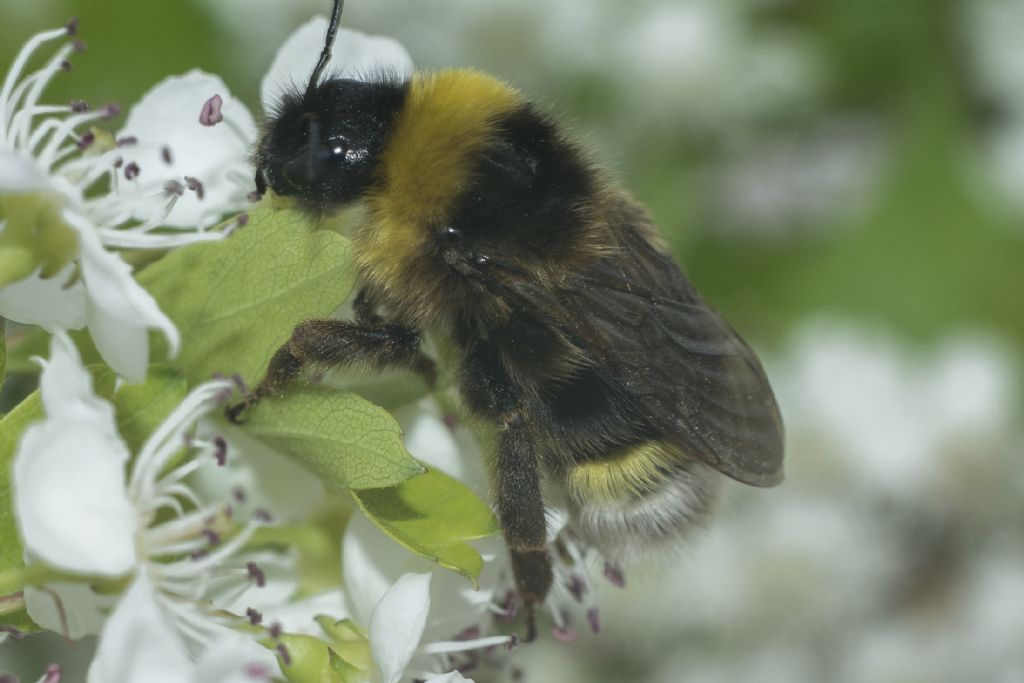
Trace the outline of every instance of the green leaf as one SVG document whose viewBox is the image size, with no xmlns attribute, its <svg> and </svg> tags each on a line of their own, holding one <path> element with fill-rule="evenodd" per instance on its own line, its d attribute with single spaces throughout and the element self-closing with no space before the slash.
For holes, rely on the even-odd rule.
<svg viewBox="0 0 1024 683">
<path fill-rule="evenodd" d="M 145 382 L 137 385 L 126 384 L 121 386 L 114 395 L 113 400 L 115 405 L 119 432 L 128 444 L 130 452 L 137 453 L 145 441 L 184 398 L 188 389 L 186 379 L 165 366 L 150 366 Z"/>
<path fill-rule="evenodd" d="M 14 336 L 8 337 L 7 341 L 10 347 L 7 351 L 7 371 L 11 374 L 39 374 L 40 366 L 31 359 L 36 356 L 47 357 L 49 350 L 49 333 L 40 327 L 20 328 Z"/>
<path fill-rule="evenodd" d="M 6 362 L 7 354 L 5 332 L 5 320 L 0 316 L 0 387 L 2 387 L 6 374 Z"/>
<path fill-rule="evenodd" d="M 246 414 L 246 431 L 280 453 L 293 459 L 315 473 L 325 482 L 336 489 L 362 489 L 392 486 L 424 471 L 422 467 L 409 455 L 401 441 L 401 430 L 396 421 L 385 411 L 354 394 L 312 385 L 290 387 L 288 394 L 264 398 Z"/>
<path fill-rule="evenodd" d="M 395 487 L 376 490 L 352 491 L 357 503 L 366 515 L 389 536 L 407 548 L 467 577 L 475 586 L 483 564 L 481 556 L 467 541 L 490 536 L 498 531 L 497 523 L 488 505 L 461 482 L 437 470 L 432 470 L 426 474 L 413 478 Z"/>
<path fill-rule="evenodd" d="M 192 383 L 204 381 L 217 371 L 229 375 L 237 372 L 252 385 L 262 376 L 273 353 L 286 341 L 295 325 L 305 319 L 328 316 L 346 300 L 354 284 L 355 273 L 350 242 L 333 231 L 315 230 L 301 212 L 262 210 L 252 211 L 247 225 L 222 241 L 196 244 L 176 250 L 139 273 L 139 282 L 155 297 L 161 309 L 173 320 L 182 336 L 183 346 L 175 363 Z M 164 344 L 156 335 L 156 345 Z"/>
<path fill-rule="evenodd" d="M 12 486 L 10 479 L 13 458 L 22 434 L 31 423 L 41 420 L 44 416 L 40 395 L 38 390 L 31 394 L 0 420 L 0 572 L 23 566 L 23 553 L 13 509 Z M 95 394 L 109 399 L 114 391 L 115 377 L 112 371 L 104 367 L 91 366 L 87 368 L 92 374 Z"/>
<path fill-rule="evenodd" d="M 355 683 L 365 680 L 366 674 L 372 665 L 370 646 L 366 633 L 350 619 L 335 620 L 327 615 L 319 615 L 314 618 L 330 641 L 330 665 L 334 673 L 346 683 Z"/>
<path fill-rule="evenodd" d="M 344 678 L 336 672 L 333 666 L 330 648 L 325 642 L 315 637 L 307 635 L 283 634 L 279 642 L 287 650 L 289 661 L 285 661 L 278 650 L 278 658 L 282 672 L 289 683 L 348 683 L 348 679 Z M 276 642 L 267 640 L 262 643 L 273 651 L 277 646 Z"/>
</svg>

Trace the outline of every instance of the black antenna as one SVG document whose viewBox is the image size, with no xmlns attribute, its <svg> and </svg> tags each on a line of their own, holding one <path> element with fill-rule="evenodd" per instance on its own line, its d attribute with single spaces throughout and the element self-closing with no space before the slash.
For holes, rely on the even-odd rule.
<svg viewBox="0 0 1024 683">
<path fill-rule="evenodd" d="M 324 46 L 316 66 L 313 71 L 308 84 L 305 96 L 307 100 L 315 88 L 323 71 L 330 60 L 332 47 L 335 39 L 344 3 L 344 0 L 334 0 L 333 10 L 328 28 Z"/>
</svg>

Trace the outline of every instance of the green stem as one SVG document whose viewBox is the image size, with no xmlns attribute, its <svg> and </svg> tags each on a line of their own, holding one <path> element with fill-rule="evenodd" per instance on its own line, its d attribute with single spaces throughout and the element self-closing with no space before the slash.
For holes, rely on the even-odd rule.
<svg viewBox="0 0 1024 683">
<path fill-rule="evenodd" d="M 35 587 L 60 581 L 89 584 L 101 592 L 107 591 L 119 592 L 127 582 L 128 577 L 104 577 L 71 573 L 52 568 L 42 564 L 34 564 L 15 568 L 0 573 L 0 601 L 20 592 L 27 586 Z"/>
</svg>

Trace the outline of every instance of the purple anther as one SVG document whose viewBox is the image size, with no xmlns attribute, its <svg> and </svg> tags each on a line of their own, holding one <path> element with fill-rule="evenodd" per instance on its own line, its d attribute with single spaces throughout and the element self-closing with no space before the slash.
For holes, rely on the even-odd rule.
<svg viewBox="0 0 1024 683">
<path fill-rule="evenodd" d="M 551 630 L 551 634 L 555 639 L 565 643 L 570 643 L 576 641 L 578 637 L 576 631 L 568 627 L 553 627 Z"/>
<path fill-rule="evenodd" d="M 249 678 L 255 680 L 270 680 L 270 671 L 263 665 L 255 663 L 246 664 L 245 671 L 245 675 Z"/>
<path fill-rule="evenodd" d="M 516 649 L 521 643 L 519 637 L 515 634 L 511 634 L 510 639 L 505 645 L 507 651 L 512 651 Z"/>
<path fill-rule="evenodd" d="M 277 643 L 275 648 L 282 662 L 286 666 L 290 666 L 292 660 L 289 652 L 286 646 L 282 643 Z"/>
<path fill-rule="evenodd" d="M 266 585 L 266 577 L 264 571 L 254 562 L 250 561 L 246 563 L 246 568 L 249 578 L 255 583 L 257 587 L 261 588 Z"/>
<path fill-rule="evenodd" d="M 611 562 L 605 562 L 603 573 L 606 579 L 615 586 L 619 588 L 625 588 L 625 578 L 622 570 L 618 565 Z"/>
<path fill-rule="evenodd" d="M 246 615 L 252 625 L 258 625 L 262 623 L 263 617 L 262 613 L 251 607 L 246 608 Z"/>
<path fill-rule="evenodd" d="M 591 628 L 592 632 L 596 634 L 600 632 L 600 626 L 598 610 L 595 606 L 587 610 L 586 614 L 588 622 Z"/>
<path fill-rule="evenodd" d="M 262 197 L 261 193 L 257 191 L 254 191 L 247 194 L 246 199 L 251 203 L 256 203 L 260 201 Z"/>
<path fill-rule="evenodd" d="M 61 61 L 60 65 L 61 71 L 68 72 L 72 71 L 73 66 L 71 62 L 65 59 Z"/>
<path fill-rule="evenodd" d="M 191 560 L 196 561 L 205 558 L 208 554 L 207 549 L 200 548 L 190 552 L 189 557 Z"/>
<path fill-rule="evenodd" d="M 243 212 L 239 214 L 236 218 L 236 229 L 241 228 L 248 224 L 250 218 L 248 214 Z"/>
<path fill-rule="evenodd" d="M 215 125 L 223 120 L 221 109 L 223 101 L 220 95 L 215 94 L 204 103 L 199 118 L 201 125 L 209 127 Z"/>
<path fill-rule="evenodd" d="M 134 145 L 138 143 L 138 139 L 134 136 L 124 136 L 116 140 L 116 145 L 119 147 L 130 146 Z"/>
<path fill-rule="evenodd" d="M 259 508 L 254 510 L 252 514 L 252 518 L 258 521 L 268 524 L 272 522 L 273 518 L 270 512 L 263 508 Z"/>
<path fill-rule="evenodd" d="M 80 150 L 85 150 L 95 142 L 95 135 L 92 131 L 88 131 L 82 135 L 76 143 L 77 148 Z"/>
<path fill-rule="evenodd" d="M 60 683 L 62 676 L 62 671 L 60 666 L 56 663 L 52 663 L 47 666 L 44 677 L 41 679 L 41 683 Z"/>
<path fill-rule="evenodd" d="M 282 626 L 279 622 L 275 621 L 270 624 L 268 630 L 269 635 L 272 639 L 276 640 L 280 638 L 283 632 Z"/>
<path fill-rule="evenodd" d="M 194 177 L 190 176 L 184 176 L 188 188 L 196 193 L 198 199 L 201 200 L 204 198 L 204 188 L 202 183 Z"/>
<path fill-rule="evenodd" d="M 227 461 L 227 452 L 228 446 L 226 441 L 223 437 L 218 435 L 213 438 L 213 441 L 215 448 L 214 456 L 218 466 L 224 466 Z"/>
<path fill-rule="evenodd" d="M 112 103 L 108 103 L 104 106 L 102 116 L 105 118 L 112 118 L 118 116 L 121 112 L 121 108 L 119 104 L 111 102 Z"/>
<path fill-rule="evenodd" d="M 84 100 L 80 99 L 72 99 L 69 104 L 70 110 L 75 113 L 81 113 L 89 111 L 90 107 Z"/>
<path fill-rule="evenodd" d="M 165 164 L 169 165 L 173 164 L 173 157 L 171 149 L 166 145 L 161 148 L 161 157 Z"/>
<path fill-rule="evenodd" d="M 581 602 L 586 591 L 586 585 L 582 578 L 576 574 L 572 574 L 567 582 L 566 587 L 570 593 L 577 602 Z"/>
<path fill-rule="evenodd" d="M 221 540 L 219 534 L 211 529 L 206 528 L 201 531 L 201 535 L 205 538 L 210 546 L 214 546 L 219 545 Z"/>
<path fill-rule="evenodd" d="M 80 23 L 78 17 L 73 17 L 68 20 L 64 26 L 67 35 L 72 36 L 77 34 L 79 27 Z"/>
<path fill-rule="evenodd" d="M 121 157 L 116 157 L 113 162 L 113 165 L 115 169 L 121 168 L 124 162 L 123 158 Z"/>
<path fill-rule="evenodd" d="M 185 190 L 184 186 L 176 180 L 169 180 L 163 185 L 164 192 L 170 195 L 182 196 Z M 126 168 L 126 177 L 128 177 L 127 170 Z"/>
<path fill-rule="evenodd" d="M 76 38 L 72 43 L 73 50 L 78 53 L 84 52 L 88 48 L 85 42 Z"/>
<path fill-rule="evenodd" d="M 135 162 L 130 162 L 125 166 L 124 171 L 124 175 L 127 180 L 131 181 L 138 177 L 141 171 L 139 165 Z M 165 185 L 165 191 L 167 188 Z"/>
<path fill-rule="evenodd" d="M 246 490 L 241 486 L 237 486 L 232 489 L 232 495 L 235 500 L 239 503 L 245 503 L 247 496 Z"/>
</svg>

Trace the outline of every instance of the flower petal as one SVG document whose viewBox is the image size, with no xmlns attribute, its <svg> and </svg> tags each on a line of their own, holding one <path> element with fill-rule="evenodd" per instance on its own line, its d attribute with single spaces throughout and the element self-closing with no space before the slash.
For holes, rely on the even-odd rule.
<svg viewBox="0 0 1024 683">
<path fill-rule="evenodd" d="M 332 52 L 331 59 L 325 72 L 326 76 L 364 80 L 371 74 L 382 71 L 402 77 L 410 75 L 414 69 L 412 59 L 401 44 L 389 37 L 370 35 L 340 27 Z M 323 17 L 316 17 L 300 27 L 283 43 L 261 83 L 261 101 L 265 111 L 272 111 L 281 94 L 294 86 L 304 89 L 319 57 L 319 49 L 311 50 L 310 45 L 322 45 L 327 31 L 328 21 Z"/>
<path fill-rule="evenodd" d="M 356 621 L 363 624 L 368 623 L 375 607 L 400 576 L 409 571 L 429 571 L 431 565 L 387 537 L 363 515 L 357 513 L 352 516 L 344 533 L 342 552 L 342 565 L 343 583 L 350 608 Z"/>
<path fill-rule="evenodd" d="M 255 683 L 283 678 L 276 656 L 253 640 L 240 634 L 230 634 L 217 640 L 210 645 L 198 662 L 198 669 L 193 683 Z"/>
<path fill-rule="evenodd" d="M 125 464 L 130 454 L 116 430 L 112 407 L 91 393 L 91 380 L 81 365 L 75 349 L 65 333 L 57 332 L 51 344 L 51 359 L 44 367 L 41 380 L 41 391 L 47 419 L 29 426 L 22 438 L 13 462 L 14 504 L 19 527 L 27 553 L 56 567 L 73 572 L 119 576 L 131 569 L 135 561 L 136 513 L 125 492 Z"/>
<path fill-rule="evenodd" d="M 10 150 L 2 149 L 0 153 L 0 194 L 12 194 L 28 192 L 47 188 L 49 184 L 46 174 L 41 171 L 32 160 Z"/>
<path fill-rule="evenodd" d="M 173 323 L 159 308 L 152 296 L 135 281 L 131 274 L 131 268 L 117 255 L 105 250 L 94 229 L 85 219 L 65 211 L 66 222 L 78 231 L 80 244 L 80 263 L 87 293 L 87 310 L 90 332 L 99 352 L 110 366 L 130 382 L 136 383 L 145 380 L 149 354 L 148 328 L 155 328 L 161 331 L 168 341 L 170 355 L 176 355 L 180 344 L 180 337 Z"/>
<path fill-rule="evenodd" d="M 243 103 L 232 96 L 227 86 L 220 77 L 196 69 L 182 75 L 166 78 L 148 91 L 130 111 L 119 138 L 134 137 L 139 142 L 123 149 L 125 164 L 135 162 L 141 170 L 136 180 L 119 183 L 118 192 L 129 197 L 162 197 L 166 182 L 175 181 L 184 185 L 186 176 L 200 180 L 203 193 L 191 189 L 179 197 L 170 213 L 161 224 L 176 227 L 206 227 L 218 221 L 224 214 L 245 206 L 247 193 L 251 191 L 254 172 L 249 162 L 249 149 L 256 139 L 256 127 L 252 116 Z M 221 96 L 223 121 L 217 125 L 205 126 L 198 122 L 204 103 L 215 95 Z M 159 219 L 163 209 L 163 200 L 144 204 L 134 217 L 144 220 Z"/>
<path fill-rule="evenodd" d="M 22 323 L 38 325 L 51 332 L 57 329 L 79 329 L 86 324 L 85 306 L 85 287 L 80 281 L 69 287 L 65 287 L 74 270 L 74 265 L 69 265 L 54 277 L 42 278 L 37 273 L 0 289 L 0 316 Z"/>
<path fill-rule="evenodd" d="M 489 478 L 484 465 L 485 460 L 479 446 L 467 430 L 446 425 L 436 401 L 428 397 L 394 411 L 394 417 L 399 423 L 405 435 L 404 442 L 408 451 L 418 460 L 433 468 L 439 469 L 466 484 L 485 500 L 489 495 Z"/>
<path fill-rule="evenodd" d="M 228 499 L 239 486 L 247 495 L 244 500 L 233 503 L 234 513 L 241 518 L 248 518 L 256 508 L 267 510 L 278 523 L 287 523 L 307 520 L 326 495 L 323 483 L 308 470 L 274 451 L 241 429 L 229 427 L 211 420 L 201 420 L 196 433 L 202 438 L 210 438 L 216 435 L 223 435 L 228 441 L 228 456 L 225 466 L 214 468 L 200 468 L 191 478 L 191 482 L 206 500 Z"/>
<path fill-rule="evenodd" d="M 59 633 L 69 639 L 76 640 L 88 635 L 99 635 L 106 616 L 106 608 L 113 605 L 111 597 L 98 595 L 87 585 L 79 583 L 57 582 L 47 584 L 45 590 L 29 587 L 24 588 L 24 598 L 28 614 L 35 623 L 44 628 Z"/>
<path fill-rule="evenodd" d="M 463 677 L 461 673 L 457 671 L 453 671 L 448 673 L 434 676 L 426 679 L 425 683 L 473 683 L 473 680 Z"/>
<path fill-rule="evenodd" d="M 157 604 L 153 587 L 144 573 L 140 573 L 129 589 L 122 598 L 103 629 L 96 654 L 88 673 L 88 683 L 193 683 L 193 666 L 182 644 Z"/>
<path fill-rule="evenodd" d="M 373 611 L 369 626 L 369 635 L 372 657 L 384 683 L 397 683 L 401 677 L 419 643 L 425 624 L 430 605 L 430 573 L 419 574 L 409 573 L 399 578 L 381 599 Z"/>
</svg>

